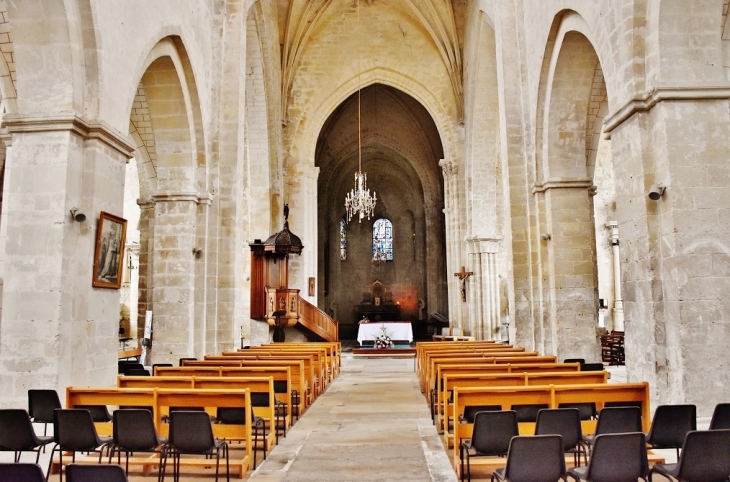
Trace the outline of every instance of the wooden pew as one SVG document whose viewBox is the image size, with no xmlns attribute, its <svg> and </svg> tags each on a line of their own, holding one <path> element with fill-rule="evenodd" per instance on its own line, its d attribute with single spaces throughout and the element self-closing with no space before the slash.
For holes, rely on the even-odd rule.
<svg viewBox="0 0 730 482">
<path fill-rule="evenodd" d="M 294 358 L 301 357 L 312 357 L 311 369 L 314 374 L 314 383 L 312 386 L 313 395 L 315 398 L 321 394 L 328 385 L 328 378 L 327 374 L 328 368 L 328 363 L 325 349 L 312 347 L 306 350 L 282 349 L 272 349 L 260 347 L 253 347 L 242 352 L 223 352 L 221 356 L 231 356 L 235 357 L 248 356 L 270 356 L 279 358 L 284 357 L 290 357 Z"/>
<path fill-rule="evenodd" d="M 253 408 L 255 414 L 261 417 L 272 427 L 283 425 L 284 433 L 289 428 L 289 419 L 282 417 L 282 424 L 277 424 L 277 415 L 275 403 L 274 380 L 272 376 L 225 377 L 221 376 L 207 377 L 146 376 L 118 376 L 116 385 L 120 388 L 163 388 L 168 389 L 172 388 L 185 389 L 249 389 L 252 395 L 259 393 L 268 395 L 269 405 L 265 407 L 257 406 Z M 272 431 L 266 436 L 264 450 L 269 451 L 277 441 L 276 433 Z M 164 411 L 161 416 L 168 415 Z M 216 416 L 215 412 L 210 415 Z"/>
<path fill-rule="evenodd" d="M 649 431 L 651 419 L 649 405 L 649 387 L 647 382 L 641 383 L 568 385 L 544 385 L 513 387 L 455 387 L 454 392 L 454 403 L 450 415 L 455 421 L 464 411 L 466 406 L 493 405 L 501 405 L 503 410 L 509 410 L 514 404 L 546 404 L 551 408 L 557 408 L 562 403 L 575 403 L 594 402 L 599 410 L 608 402 L 641 402 L 643 431 Z M 462 441 L 471 438 L 473 425 L 468 423 L 454 423 L 453 463 L 458 475 L 460 468 L 460 459 L 459 448 Z M 490 467 L 504 466 L 504 459 L 494 459 L 478 457 L 471 459 L 472 468 L 476 465 L 484 465 Z M 534 434 L 534 423 L 519 423 L 520 434 Z M 595 429 L 595 421 L 582 421 L 583 434 L 592 434 Z"/>
<path fill-rule="evenodd" d="M 431 347 L 425 346 L 417 346 L 416 362 L 417 366 L 417 373 L 420 373 L 428 367 L 427 359 L 429 355 L 433 355 L 451 353 L 458 353 L 478 351 L 490 351 L 499 352 L 503 351 L 512 352 L 525 352 L 526 350 L 522 347 L 514 347 L 511 345 L 504 345 L 493 343 L 475 342 L 477 343 L 467 342 L 468 343 L 448 344 L 440 343 L 436 346 Z"/>
<path fill-rule="evenodd" d="M 282 429 L 286 432 L 292 423 L 291 411 L 292 403 L 291 392 L 292 382 L 290 366 L 261 366 L 257 367 L 223 366 L 212 365 L 208 366 L 156 367 L 154 377 L 134 377 L 143 379 L 156 378 L 191 378 L 242 377 L 272 378 L 275 387 L 278 381 L 284 383 L 286 388 L 282 391 L 277 391 L 274 387 L 272 398 L 283 403 L 287 408 Z M 138 383 L 155 383 L 142 380 Z M 122 379 L 131 377 L 118 377 Z"/>
<path fill-rule="evenodd" d="M 426 388 L 434 386 L 436 373 L 436 366 L 440 363 L 468 363 L 515 364 L 556 363 L 557 361 L 556 356 L 541 356 L 536 352 L 526 352 L 518 355 L 508 352 L 482 352 L 474 354 L 466 354 L 454 357 L 447 353 L 442 356 L 429 356 L 427 359 L 429 366 L 423 381 L 422 391 L 426 394 Z"/>
<path fill-rule="evenodd" d="M 261 347 L 268 348 L 275 348 L 293 350 L 305 350 L 309 347 L 323 348 L 326 350 L 326 354 L 328 361 L 330 380 L 332 380 L 338 376 L 339 376 L 341 365 L 341 342 L 279 342 L 260 345 Z M 238 352 L 244 352 L 249 349 L 239 349 Z"/>
<path fill-rule="evenodd" d="M 300 395 L 307 400 L 304 401 L 306 407 L 310 406 L 313 402 L 316 395 L 315 388 L 316 369 L 313 356 L 308 355 L 274 354 L 258 354 L 251 353 L 247 354 L 240 354 L 221 355 L 215 356 L 211 355 L 205 356 L 205 361 L 246 360 L 253 361 L 257 360 L 264 361 L 302 361 L 304 368 L 305 388 L 299 391 Z"/>
<path fill-rule="evenodd" d="M 456 420 L 446 415 L 453 412 L 449 394 L 457 388 L 476 387 L 499 387 L 545 385 L 564 385 L 603 384 L 608 382 L 608 372 L 587 372 L 573 371 L 575 372 L 512 373 L 496 374 L 492 373 L 458 374 L 444 374 L 443 390 L 440 390 L 440 403 L 437 407 L 436 422 L 438 431 L 443 430 L 443 437 L 445 448 L 450 448 L 453 441 L 453 434 L 448 431 L 452 421 L 456 424 Z"/>
<path fill-rule="evenodd" d="M 71 408 L 81 405 L 134 406 L 151 407 L 156 428 L 160 436 L 168 436 L 168 425 L 161 422 L 161 414 L 171 406 L 180 407 L 204 407 L 208 410 L 213 410 L 217 407 L 236 407 L 249 411 L 251 406 L 250 389 L 218 389 L 214 390 L 202 389 L 161 389 L 107 388 L 82 388 L 68 387 L 66 395 L 66 407 Z M 243 454 L 237 459 L 235 455 L 238 451 L 231 451 L 229 456 L 231 472 L 243 478 L 251 466 L 252 458 L 252 436 L 251 425 L 225 425 L 213 424 L 214 435 L 218 438 L 240 440 Z M 130 458 L 130 464 L 142 465 L 147 472 L 159 464 L 159 454 L 138 454 Z M 181 457 L 181 466 L 194 467 L 210 467 L 210 460 Z M 110 435 L 112 430 L 111 423 L 96 424 L 99 434 Z M 58 470 L 58 462 L 54 461 L 51 470 Z M 88 460 L 96 463 L 98 457 L 93 457 Z M 83 458 L 77 457 L 77 461 L 82 462 Z"/>
<path fill-rule="evenodd" d="M 444 379 L 447 374 L 458 375 L 528 373 L 561 372 L 574 373 L 580 371 L 580 363 L 538 363 L 516 364 L 469 363 L 460 364 L 438 363 L 435 366 L 437 375 L 435 379 L 434 386 L 430 391 L 430 396 L 432 413 L 432 417 L 440 431 L 441 426 L 437 419 L 437 407 L 443 403 L 445 392 L 443 391 Z"/>
<path fill-rule="evenodd" d="M 423 355 L 422 366 L 418 372 L 419 380 L 421 384 L 422 391 L 424 391 L 431 376 L 432 361 L 436 359 L 445 358 L 455 358 L 459 359 L 476 358 L 483 358 L 491 356 L 513 356 L 526 357 L 539 356 L 538 352 L 533 351 L 527 352 L 520 348 L 511 348 L 503 350 L 496 350 L 492 348 L 473 348 L 475 349 L 457 350 L 459 351 L 449 350 L 428 351 Z"/>
</svg>

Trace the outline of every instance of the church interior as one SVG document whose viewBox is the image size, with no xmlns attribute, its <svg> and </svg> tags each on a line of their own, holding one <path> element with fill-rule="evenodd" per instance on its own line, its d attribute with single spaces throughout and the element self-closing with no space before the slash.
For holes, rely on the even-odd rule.
<svg viewBox="0 0 730 482">
<path fill-rule="evenodd" d="M 608 335 L 621 342 L 620 364 L 627 383 L 647 383 L 651 413 L 662 404 L 694 404 L 699 417 L 709 418 L 718 403 L 730 402 L 730 375 L 721 356 L 730 342 L 730 184 L 730 43 L 729 0 L 156 0 L 0 0 L 0 381 L 0 407 L 26 407 L 28 389 L 115 386 L 122 352 L 152 366 L 265 346 L 274 342 L 355 345 L 363 322 L 410 323 L 413 344 L 455 334 L 469 342 L 492 341 L 555 359 L 603 363 Z"/>
</svg>

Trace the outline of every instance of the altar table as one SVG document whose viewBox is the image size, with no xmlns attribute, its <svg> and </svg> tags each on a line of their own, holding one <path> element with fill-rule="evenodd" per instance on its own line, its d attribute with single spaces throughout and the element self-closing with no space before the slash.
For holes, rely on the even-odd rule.
<svg viewBox="0 0 730 482">
<path fill-rule="evenodd" d="M 382 333 L 381 327 L 385 325 L 387 333 L 391 336 L 391 340 L 402 340 L 412 342 L 413 340 L 412 326 L 410 322 L 371 322 L 359 324 L 357 340 L 362 346 L 363 341 L 374 341 L 376 337 Z"/>
</svg>

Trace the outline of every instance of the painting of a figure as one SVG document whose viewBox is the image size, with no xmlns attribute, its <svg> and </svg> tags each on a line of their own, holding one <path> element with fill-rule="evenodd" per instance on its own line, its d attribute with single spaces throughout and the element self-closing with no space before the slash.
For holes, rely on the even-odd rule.
<svg viewBox="0 0 730 482">
<path fill-rule="evenodd" d="M 122 263 L 126 231 L 126 220 L 105 212 L 101 212 L 98 227 L 94 261 L 92 286 L 106 288 L 120 288 L 122 275 Z"/>
</svg>

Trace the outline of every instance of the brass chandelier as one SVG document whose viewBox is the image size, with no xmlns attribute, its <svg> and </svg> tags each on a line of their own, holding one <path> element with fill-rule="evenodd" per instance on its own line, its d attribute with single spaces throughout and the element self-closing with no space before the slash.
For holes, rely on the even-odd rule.
<svg viewBox="0 0 730 482">
<path fill-rule="evenodd" d="M 367 174 L 362 172 L 362 152 L 361 129 L 361 96 L 360 73 L 360 58 L 358 52 L 358 170 L 355 174 L 355 187 L 346 195 L 345 204 L 347 215 L 347 221 L 350 222 L 351 218 L 357 214 L 360 223 L 365 216 L 369 221 L 373 213 L 377 199 L 375 191 L 371 194 L 367 186 Z M 357 3 L 358 27 L 359 25 L 359 0 Z"/>
</svg>

